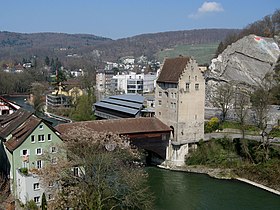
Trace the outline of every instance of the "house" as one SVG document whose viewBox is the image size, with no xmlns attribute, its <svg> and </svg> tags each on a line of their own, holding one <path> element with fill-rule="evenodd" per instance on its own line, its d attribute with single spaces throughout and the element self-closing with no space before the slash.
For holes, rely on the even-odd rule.
<svg viewBox="0 0 280 210">
<path fill-rule="evenodd" d="M 75 70 L 71 70 L 70 73 L 73 77 L 79 77 L 84 76 L 84 71 L 81 69 L 77 69 Z"/>
<path fill-rule="evenodd" d="M 46 99 L 46 105 L 47 111 L 52 112 L 53 109 L 62 108 L 69 108 L 71 105 L 71 103 L 75 102 L 77 98 L 78 97 L 84 94 L 78 83 L 74 81 L 68 81 L 61 84 L 59 84 L 58 89 L 49 94 L 47 94 Z"/>
<path fill-rule="evenodd" d="M 20 108 L 20 106 L 0 96 L 0 116 L 2 115 L 11 114 Z"/>
<path fill-rule="evenodd" d="M 32 113 L 22 109 L 20 109 L 5 118 L 0 118 L 0 135 L 1 145 L 0 149 L 1 159 L 1 168 L 2 172 L 6 173 L 10 181 L 10 185 L 11 191 L 15 197 L 17 199 L 24 204 L 30 200 L 34 200 L 38 206 L 40 205 L 42 193 L 47 191 L 46 187 L 41 182 L 37 173 L 44 167 L 45 162 L 43 159 L 43 154 L 49 154 L 51 158 L 51 162 L 55 165 L 57 157 L 59 145 L 63 143 L 58 132 L 54 129 L 44 120 L 38 117 Z M 52 199 L 52 195 L 46 194 L 47 199 Z"/>
<path fill-rule="evenodd" d="M 14 72 L 17 73 L 22 73 L 24 71 L 24 67 L 20 64 L 16 65 L 14 68 Z"/>
<path fill-rule="evenodd" d="M 134 72 L 130 72 L 127 74 L 122 74 L 114 75 L 112 78 L 112 86 L 116 87 L 115 88 L 115 90 L 122 91 L 126 94 L 129 93 L 138 94 L 142 94 L 143 92 L 143 86 L 144 74 L 137 74 Z"/>
<path fill-rule="evenodd" d="M 114 71 L 112 70 L 97 70 L 96 75 L 96 88 L 97 94 L 96 92 L 97 98 L 97 100 L 101 100 L 102 99 L 106 96 L 110 95 L 112 91 L 112 77 L 114 76 Z M 114 91 L 116 89 L 114 88 L 113 88 Z"/>
<path fill-rule="evenodd" d="M 173 134 L 171 143 L 169 147 L 169 156 L 166 158 L 176 164 L 180 165 L 184 163 L 185 156 L 191 147 L 196 147 L 196 144 L 199 140 L 204 138 L 204 114 L 205 92 L 205 81 L 203 75 L 198 66 L 195 60 L 189 57 L 178 57 L 176 58 L 169 58 L 165 60 L 156 83 L 155 100 L 156 105 L 155 112 L 156 117 L 159 119 L 173 130 L 172 134 Z"/>
</svg>

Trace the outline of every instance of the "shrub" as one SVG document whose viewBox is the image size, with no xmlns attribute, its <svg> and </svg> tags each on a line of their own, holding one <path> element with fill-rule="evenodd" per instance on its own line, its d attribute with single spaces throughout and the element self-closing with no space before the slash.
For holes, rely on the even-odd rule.
<svg viewBox="0 0 280 210">
<path fill-rule="evenodd" d="M 24 174 L 25 175 L 29 174 L 28 173 L 28 168 L 20 168 L 20 172 Z"/>
<path fill-rule="evenodd" d="M 216 117 L 214 117 L 210 119 L 205 125 L 205 133 L 210 133 L 218 129 L 219 129 L 219 119 Z"/>
</svg>

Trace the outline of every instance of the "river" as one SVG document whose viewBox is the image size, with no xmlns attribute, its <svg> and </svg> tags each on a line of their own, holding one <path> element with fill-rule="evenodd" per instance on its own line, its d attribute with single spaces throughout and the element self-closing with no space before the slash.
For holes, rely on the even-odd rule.
<svg viewBox="0 0 280 210">
<path fill-rule="evenodd" d="M 232 210 L 238 209 L 255 210 L 275 210 L 280 209 L 280 196 L 274 194 L 248 184 L 235 180 L 221 180 L 209 177 L 208 175 L 173 171 L 152 167 L 147 167 L 147 171 L 149 175 L 149 184 L 156 198 L 155 210 Z"/>
<path fill-rule="evenodd" d="M 243 210 L 276 210 L 280 209 L 280 196 L 274 194 L 248 184 L 235 180 L 221 180 L 212 178 L 207 175 L 166 170 L 154 167 L 147 167 L 146 170 L 149 175 L 149 185 L 155 196 L 155 210 L 234 210 L 238 209 Z M 32 107 L 24 102 L 25 97 L 5 97 L 8 99 L 15 102 L 20 105 L 25 109 L 32 111 Z M 58 123 L 55 119 L 51 119 L 55 126 Z"/>
</svg>

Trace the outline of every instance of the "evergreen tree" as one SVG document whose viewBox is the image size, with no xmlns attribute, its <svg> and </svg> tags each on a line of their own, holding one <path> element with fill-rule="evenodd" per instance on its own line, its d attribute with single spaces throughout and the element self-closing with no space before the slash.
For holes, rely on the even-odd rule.
<svg viewBox="0 0 280 210">
<path fill-rule="evenodd" d="M 42 194 L 41 205 L 41 209 L 43 210 L 47 210 L 47 202 L 46 198 L 45 193 Z"/>
</svg>

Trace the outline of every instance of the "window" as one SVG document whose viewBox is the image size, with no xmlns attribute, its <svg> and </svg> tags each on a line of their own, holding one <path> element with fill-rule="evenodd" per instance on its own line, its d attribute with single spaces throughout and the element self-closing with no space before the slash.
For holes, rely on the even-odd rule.
<svg viewBox="0 0 280 210">
<path fill-rule="evenodd" d="M 36 163 L 36 167 L 37 169 L 41 169 L 42 167 L 42 160 L 37 160 Z"/>
<path fill-rule="evenodd" d="M 161 116 L 161 112 L 159 112 L 159 116 Z"/>
<path fill-rule="evenodd" d="M 42 148 L 36 148 L 36 152 L 35 150 L 36 155 L 42 155 Z"/>
<path fill-rule="evenodd" d="M 31 135 L 31 143 L 35 143 L 35 136 L 33 135 Z"/>
<path fill-rule="evenodd" d="M 51 136 L 52 138 L 51 134 L 48 134 L 47 137 L 48 141 L 51 141 L 52 140 Z"/>
<path fill-rule="evenodd" d="M 51 154 L 52 153 L 56 153 L 57 152 L 57 148 L 54 146 L 53 145 L 50 149 Z"/>
<path fill-rule="evenodd" d="M 79 174 L 79 168 L 78 167 L 74 167 L 73 170 L 74 176 L 77 176 L 78 178 Z"/>
<path fill-rule="evenodd" d="M 48 194 L 48 200 L 53 200 L 54 199 L 52 194 Z"/>
<path fill-rule="evenodd" d="M 171 96 L 171 98 L 174 98 L 174 95 L 172 91 Z"/>
<path fill-rule="evenodd" d="M 38 141 L 40 142 L 44 142 L 45 141 L 44 136 L 45 135 L 38 135 Z"/>
<path fill-rule="evenodd" d="M 55 186 L 54 185 L 54 182 L 49 182 L 48 186 L 51 187 Z"/>
<path fill-rule="evenodd" d="M 197 120 L 197 115 L 195 115 L 195 120 Z"/>
<path fill-rule="evenodd" d="M 33 186 L 33 190 L 39 190 L 40 188 L 40 187 L 39 183 L 34 183 Z"/>
<path fill-rule="evenodd" d="M 22 150 L 21 151 L 21 156 L 25 156 L 29 155 L 29 150 L 28 149 L 24 149 Z"/>
<path fill-rule="evenodd" d="M 51 160 L 52 165 L 53 164 L 57 164 L 57 158 L 55 157 L 54 156 Z"/>
<path fill-rule="evenodd" d="M 40 196 L 36 196 L 35 198 L 34 196 L 34 201 L 35 203 L 39 203 L 40 201 Z"/>
<path fill-rule="evenodd" d="M 162 95 L 162 92 L 159 92 L 159 97 L 163 96 Z"/>
<path fill-rule="evenodd" d="M 195 76 L 195 81 L 197 81 L 197 76 Z"/>
<path fill-rule="evenodd" d="M 199 84 L 195 84 L 195 90 L 199 90 Z"/>
<path fill-rule="evenodd" d="M 176 97 L 176 93 L 174 93 L 174 97 L 176 100 L 177 95 Z"/>
<path fill-rule="evenodd" d="M 43 130 L 43 124 L 40 124 L 39 127 L 40 130 Z"/>
<path fill-rule="evenodd" d="M 190 84 L 188 83 L 186 83 L 186 91 L 189 92 Z"/>
<path fill-rule="evenodd" d="M 162 104 L 162 101 L 160 99 L 158 102 L 159 106 L 163 105 Z"/>
</svg>

